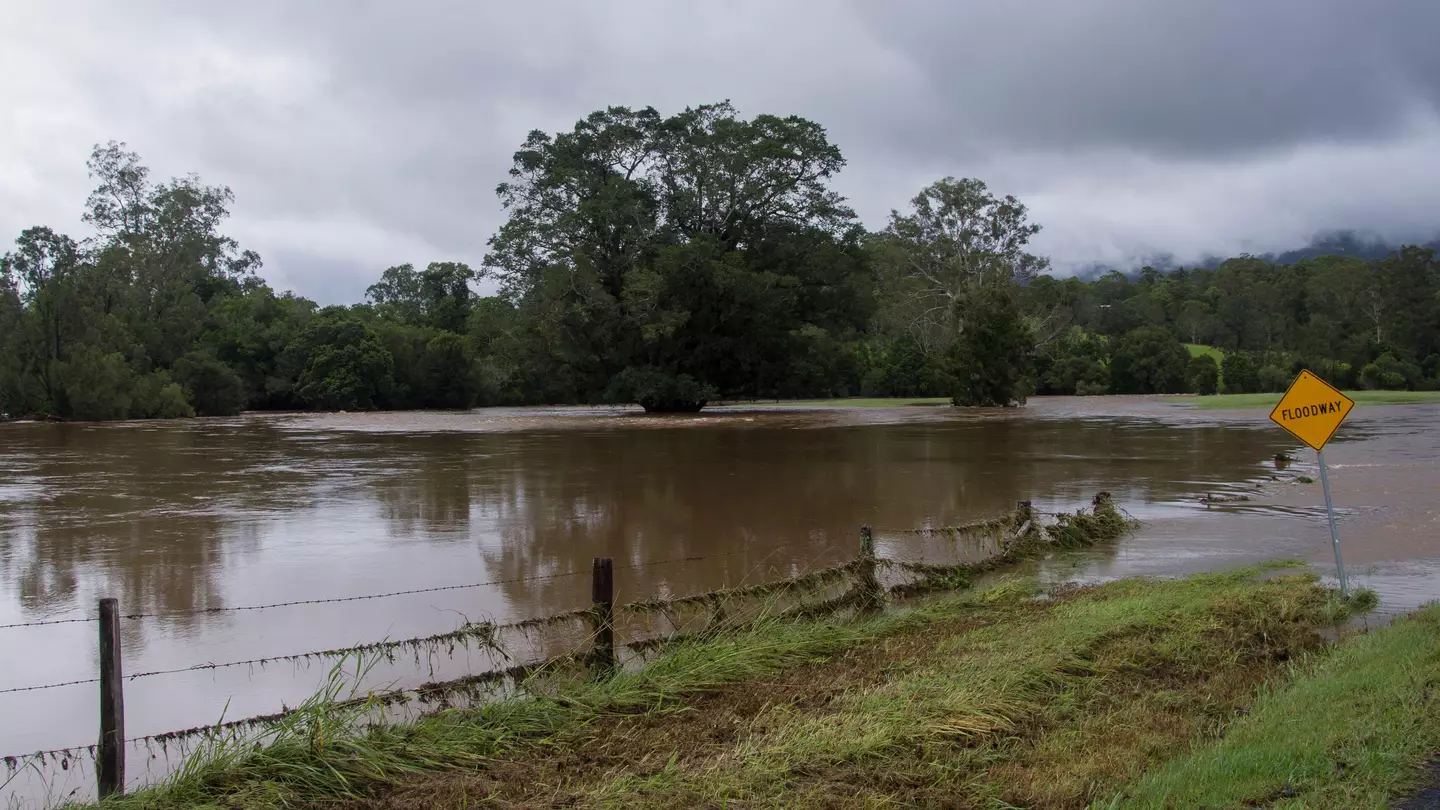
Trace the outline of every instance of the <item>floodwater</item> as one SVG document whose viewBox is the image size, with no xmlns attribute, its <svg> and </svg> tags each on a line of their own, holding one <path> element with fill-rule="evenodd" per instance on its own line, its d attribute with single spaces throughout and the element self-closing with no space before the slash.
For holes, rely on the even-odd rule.
<svg viewBox="0 0 1440 810">
<path fill-rule="evenodd" d="M 249 415 L 235 419 L 95 424 L 0 424 L 0 625 L 94 617 L 98 597 L 118 597 L 122 614 L 146 614 L 122 624 L 126 675 L 444 633 L 471 619 L 511 621 L 569 610 L 589 603 L 591 558 L 614 557 L 618 601 L 689 594 L 793 574 L 854 557 L 862 523 L 875 526 L 881 555 L 914 559 L 930 552 L 902 530 L 989 518 L 1028 498 L 1041 510 L 1075 509 L 1104 489 L 1145 524 L 1135 536 L 1102 549 L 1052 558 L 1038 566 L 1050 580 L 1178 573 L 1276 557 L 1298 557 L 1333 575 L 1333 558 L 1319 484 L 1296 484 L 1295 474 L 1314 475 L 1314 457 L 1257 412 L 1205 412 L 1162 398 L 1037 399 L 1024 409 L 725 407 L 690 416 L 652 417 L 621 409 L 493 409 L 464 413 Z M 1403 610 L 1440 595 L 1440 407 L 1415 405 L 1358 408 L 1327 451 L 1351 580 L 1380 590 L 1387 610 Z M 0 629 L 0 756 L 94 743 L 99 697 L 94 683 L 6 694 L 6 689 L 96 677 L 96 624 L 84 621 Z M 126 735 L 131 738 L 279 710 L 297 704 L 325 678 L 326 663 L 187 671 L 126 681 Z M 67 771 L 30 772 L 0 793 L 32 804 L 91 792 L 89 758 Z M 398 661 L 374 676 L 403 687 L 484 667 L 462 650 L 451 660 Z M 251 610 L 236 608 L 492 582 L 496 584 L 390 597 Z M 166 757 L 136 746 L 128 770 L 132 785 L 166 770 Z M 1272 458 L 1281 450 L 1299 457 L 1278 481 Z M 1250 501 L 1201 502 L 1205 495 L 1246 495 Z"/>
</svg>

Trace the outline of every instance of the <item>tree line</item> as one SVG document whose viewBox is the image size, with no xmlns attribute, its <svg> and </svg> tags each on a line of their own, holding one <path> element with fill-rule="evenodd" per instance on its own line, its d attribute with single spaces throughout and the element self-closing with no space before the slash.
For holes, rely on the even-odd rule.
<svg viewBox="0 0 1440 810">
<path fill-rule="evenodd" d="M 355 306 L 322 306 L 264 283 L 260 257 L 222 232 L 235 196 L 192 175 L 158 183 L 124 143 L 97 145 L 86 164 L 96 185 L 82 212 L 95 234 L 81 242 L 43 225 L 24 230 L 0 261 L 0 413 L 88 420 L 234 414 L 246 409 L 348 410 L 471 407 L 502 404 L 637 403 L 652 411 L 695 411 L 714 401 L 846 396 L 943 396 L 960 405 L 1018 405 L 1034 394 L 1160 393 L 1279 390 L 1303 366 L 1344 387 L 1440 388 L 1440 270 L 1430 249 L 1407 247 L 1376 261 L 1325 255 L 1284 265 L 1245 255 L 1210 267 L 1058 279 L 1028 246 L 1040 227 L 1015 197 L 994 195 L 980 180 L 945 178 L 925 187 L 879 231 L 867 231 L 830 183 L 846 162 L 821 126 L 800 117 L 741 116 L 726 102 L 663 116 L 652 108 L 597 110 L 565 133 L 530 132 L 497 194 L 507 214 L 478 270 L 457 261 L 389 267 Z M 1185 343 L 1217 347 L 1224 354 L 1192 356 Z M 498 289 L 492 296 L 476 295 L 482 278 Z"/>
</svg>

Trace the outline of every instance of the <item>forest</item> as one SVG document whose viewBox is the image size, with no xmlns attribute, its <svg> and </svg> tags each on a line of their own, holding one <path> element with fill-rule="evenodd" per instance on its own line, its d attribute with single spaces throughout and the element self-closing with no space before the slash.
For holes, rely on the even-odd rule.
<svg viewBox="0 0 1440 810">
<path fill-rule="evenodd" d="M 1374 259 L 1326 254 L 1287 261 L 1244 255 L 1201 266 L 1056 277 L 1028 245 L 1039 229 L 1021 200 L 995 194 L 981 180 L 944 178 L 921 190 L 878 231 L 868 231 L 831 185 L 846 162 L 822 126 L 799 117 L 741 116 L 728 102 L 698 106 L 667 117 L 654 110 L 614 107 L 591 114 L 566 133 L 530 132 L 497 194 L 506 214 L 479 269 L 451 260 L 379 270 L 362 303 L 326 307 L 265 284 L 260 257 L 223 233 L 235 196 L 192 175 L 158 182 L 125 143 L 97 144 L 86 165 L 95 184 L 81 215 L 94 234 L 80 241 L 43 225 L 23 230 L 0 261 L 0 412 L 2 416 L 83 420 L 233 415 L 244 410 L 464 409 L 483 405 L 636 403 L 653 412 L 695 411 L 714 402 L 857 396 L 948 396 L 956 405 L 1010 406 L 1037 395 L 1280 391 L 1303 366 L 1344 388 L 1440 389 L 1440 267 L 1431 248 L 1409 245 Z"/>
</svg>

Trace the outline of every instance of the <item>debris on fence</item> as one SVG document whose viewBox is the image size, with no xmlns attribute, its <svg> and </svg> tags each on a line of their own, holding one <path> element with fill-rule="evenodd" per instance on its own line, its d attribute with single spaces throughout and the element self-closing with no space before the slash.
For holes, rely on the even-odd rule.
<svg viewBox="0 0 1440 810">
<path fill-rule="evenodd" d="M 940 527 L 926 527 L 911 529 L 886 530 L 892 534 L 913 534 L 929 536 L 943 536 L 955 539 L 967 536 L 976 536 L 993 535 L 1006 529 L 1010 529 L 1017 525 L 1015 521 L 1015 513 L 1011 512 L 995 518 L 950 526 Z"/>
<path fill-rule="evenodd" d="M 1101 492 L 1095 495 L 1090 512 L 1079 510 L 1073 513 L 1054 513 L 1055 523 L 1044 529 L 1052 544 L 1064 548 L 1080 548 L 1092 546 L 1099 542 L 1116 539 L 1138 526 L 1138 521 L 1118 507 L 1109 492 Z"/>
<path fill-rule="evenodd" d="M 767 597 L 789 591 L 821 589 L 847 581 L 857 568 L 859 561 L 853 561 L 817 570 L 794 577 L 754 585 L 723 589 L 700 594 L 669 599 L 657 599 L 643 600 L 618 606 L 619 610 L 626 613 L 669 612 L 681 608 L 694 608 L 703 607 L 713 609 L 730 601 Z"/>
<path fill-rule="evenodd" d="M 528 631 L 538 627 L 551 626 L 582 620 L 590 622 L 593 612 L 589 607 L 551 616 L 534 618 L 512 623 L 472 622 L 445 633 L 399 640 L 386 640 L 346 647 L 220 663 L 204 663 L 185 668 L 138 673 L 126 676 L 126 681 L 156 675 L 246 666 L 263 668 L 276 663 L 305 663 L 325 659 L 343 658 L 357 654 L 375 654 L 391 663 L 396 662 L 404 650 L 411 652 L 417 666 L 427 663 L 433 675 L 434 657 L 442 652 L 452 656 L 457 649 L 479 648 L 503 659 L 510 658 L 498 639 L 501 633 L 508 630 Z"/>
<path fill-rule="evenodd" d="M 1137 526 L 1138 522 L 1118 507 L 1109 492 L 1100 492 L 1093 498 L 1090 511 L 1082 509 L 1072 513 L 1043 513 L 1055 521 L 1047 525 L 1037 522 L 1042 515 L 1024 504 L 1008 516 L 954 528 L 961 531 L 999 533 L 1002 537 L 998 552 L 982 560 L 952 564 L 939 564 L 885 559 L 880 561 L 885 567 L 914 575 L 919 579 L 892 585 L 888 591 L 895 596 L 911 596 L 939 590 L 955 590 L 969 587 L 977 576 L 1037 555 L 1050 548 L 1069 549 L 1087 548 L 1101 542 L 1116 539 Z"/>
<path fill-rule="evenodd" d="M 407 704 L 413 701 L 442 708 L 453 705 L 458 698 L 477 698 L 483 696 L 483 688 L 507 682 L 521 682 L 539 673 L 584 658 L 582 653 L 569 653 L 536 663 L 520 664 L 468 675 L 446 681 L 425 683 L 415 687 L 377 691 L 327 704 L 328 708 L 343 710 L 386 707 Z M 277 712 L 125 739 L 125 745 L 139 745 L 151 751 L 158 745 L 162 754 L 168 754 L 170 744 L 202 739 L 240 739 L 246 732 L 280 723 L 307 709 L 283 707 Z M 12 755 L 1 758 L 8 772 L 12 773 L 30 763 L 53 763 L 66 770 L 82 757 L 88 757 L 93 763 L 97 746 L 89 745 Z"/>
</svg>

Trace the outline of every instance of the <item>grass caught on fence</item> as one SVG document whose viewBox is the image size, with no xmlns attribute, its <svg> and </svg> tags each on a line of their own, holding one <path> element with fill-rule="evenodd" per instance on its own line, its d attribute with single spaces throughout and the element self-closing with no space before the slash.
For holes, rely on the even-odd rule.
<svg viewBox="0 0 1440 810">
<path fill-rule="evenodd" d="M 1079 510 L 1073 513 L 1057 513 L 1053 524 L 1043 528 L 1051 544 L 1059 548 L 1070 549 L 1090 547 L 1100 542 L 1116 539 L 1137 527 L 1139 523 L 1120 509 L 1109 492 L 1100 492 L 1093 498 L 1091 511 Z"/>
<path fill-rule="evenodd" d="M 780 594 L 798 594 L 821 590 L 850 580 L 856 571 L 858 560 L 820 569 L 792 577 L 758 584 L 717 590 L 695 595 L 665 599 L 650 599 L 634 601 L 620 606 L 619 610 L 624 613 L 671 612 L 684 608 L 704 608 L 710 610 L 724 610 L 725 606 L 743 600 L 763 599 Z"/>
<path fill-rule="evenodd" d="M 1041 521 L 1042 516 L 1023 507 L 1002 518 L 938 531 L 942 533 L 961 533 L 969 535 L 992 535 L 997 538 L 997 552 L 979 561 L 948 564 L 917 562 L 887 559 L 878 561 L 882 567 L 907 574 L 915 578 L 891 585 L 888 592 L 900 596 L 910 596 L 941 590 L 954 590 L 970 587 L 977 576 L 1042 554 L 1048 550 L 1088 548 L 1099 543 L 1115 540 L 1136 528 L 1140 524 L 1117 506 L 1109 492 L 1100 492 L 1093 498 L 1090 510 L 1052 514 L 1053 522 L 1046 524 Z"/>
</svg>

